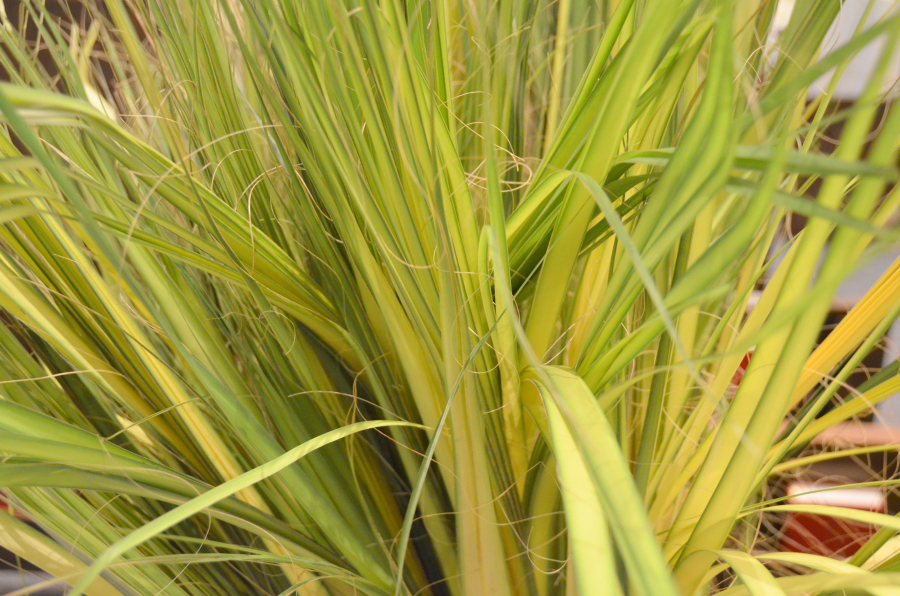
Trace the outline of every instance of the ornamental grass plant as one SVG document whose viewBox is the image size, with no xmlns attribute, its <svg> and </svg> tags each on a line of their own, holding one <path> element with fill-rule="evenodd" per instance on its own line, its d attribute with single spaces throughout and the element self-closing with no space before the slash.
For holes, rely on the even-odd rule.
<svg viewBox="0 0 900 596">
<path fill-rule="evenodd" d="M 79 19 L 54 19 L 40 0 L 24 0 L 1 16 L 0 61 L 9 82 L 0 85 L 0 487 L 10 512 L 0 512 L 0 545 L 70 585 L 72 596 L 414 595 L 457 596 L 681 595 L 896 594 L 900 583 L 900 519 L 889 515 L 763 499 L 766 481 L 824 429 L 860 415 L 900 389 L 894 365 L 822 415 L 835 394 L 900 313 L 900 261 L 894 265 L 820 344 L 820 330 L 838 285 L 861 264 L 897 242 L 899 108 L 880 113 L 900 32 L 900 15 L 891 13 L 827 54 L 819 49 L 841 6 L 837 0 L 797 0 L 777 40 L 773 0 L 84 0 Z M 757 528 L 766 514 L 799 510 L 871 523 L 883 528 L 848 560 L 755 550 Z M 831 72 L 835 82 L 856 54 L 875 43 L 878 59 L 863 95 L 851 107 L 834 105 L 834 81 L 808 102 L 809 86 Z M 780 222 L 796 213 L 809 219 L 803 231 L 774 252 Z M 834 154 L 822 154 L 817 140 L 835 122 L 843 129 Z M 782 262 L 759 295 L 753 294 L 777 252 Z M 770 561 L 792 564 L 796 574 L 775 577 Z M 739 386 L 731 382 L 750 349 L 754 354 Z"/>
</svg>

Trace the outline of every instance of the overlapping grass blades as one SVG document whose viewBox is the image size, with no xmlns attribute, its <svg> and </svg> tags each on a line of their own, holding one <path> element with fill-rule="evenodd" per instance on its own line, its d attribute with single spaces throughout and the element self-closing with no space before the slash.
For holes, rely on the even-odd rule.
<svg viewBox="0 0 900 596">
<path fill-rule="evenodd" d="M 736 538 L 749 516 L 786 507 L 756 501 L 761 483 L 818 433 L 898 391 L 895 366 L 822 418 L 816 416 L 899 313 L 894 266 L 823 344 L 814 345 L 838 284 L 864 259 L 896 241 L 898 109 L 877 122 L 884 81 L 900 30 L 900 16 L 890 15 L 825 57 L 818 48 L 840 5 L 836 0 L 798 0 L 778 42 L 770 36 L 776 5 L 772 0 L 500 0 L 405 2 L 398 0 L 107 0 L 60 24 L 38 0 L 27 0 L 2 17 L 0 175 L 0 482 L 5 500 L 40 525 L 45 536 L 0 513 L 0 543 L 91 595 L 344 594 L 526 595 L 706 593 L 716 574 L 730 567 L 738 583 L 726 593 L 775 594 L 856 588 L 877 593 L 897 580 L 889 540 L 898 526 L 884 516 L 865 518 L 887 528 L 846 564 L 799 555 L 794 562 L 815 572 L 800 578 L 773 578 L 760 555 Z M 826 95 L 808 108 L 806 88 L 874 42 L 884 42 L 875 74 L 855 107 L 836 111 Z M 810 218 L 748 317 L 745 306 L 767 266 L 778 225 L 792 211 Z M 827 122 L 845 123 L 836 154 L 817 154 L 815 139 Z M 737 392 L 730 383 L 747 350 L 756 349 Z M 822 181 L 816 199 L 802 197 L 813 181 Z"/>
</svg>

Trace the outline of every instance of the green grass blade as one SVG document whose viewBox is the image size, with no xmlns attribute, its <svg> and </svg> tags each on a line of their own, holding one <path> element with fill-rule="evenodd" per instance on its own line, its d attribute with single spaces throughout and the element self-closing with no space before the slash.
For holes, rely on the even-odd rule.
<svg viewBox="0 0 900 596">
<path fill-rule="evenodd" d="M 101 573 L 104 568 L 126 552 L 176 524 L 230 496 L 261 481 L 281 471 L 315 450 L 341 439 L 365 430 L 390 426 L 409 425 L 409 423 L 385 421 L 372 421 L 355 423 L 332 431 L 310 440 L 278 457 L 215 488 L 170 511 L 128 535 L 110 547 L 94 561 L 86 572 L 70 591 L 69 596 L 80 596 L 91 582 Z"/>
</svg>

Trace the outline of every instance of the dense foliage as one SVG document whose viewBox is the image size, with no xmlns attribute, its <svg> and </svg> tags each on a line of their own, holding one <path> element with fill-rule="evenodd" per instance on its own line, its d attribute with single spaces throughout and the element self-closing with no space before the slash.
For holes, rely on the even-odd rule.
<svg viewBox="0 0 900 596">
<path fill-rule="evenodd" d="M 0 544 L 92 596 L 273 594 L 650 595 L 813 593 L 850 587 L 887 595 L 900 580 L 890 540 L 900 521 L 883 514 L 821 509 L 885 527 L 851 560 L 753 550 L 762 514 L 802 507 L 759 500 L 768 477 L 821 431 L 900 391 L 900 379 L 890 367 L 823 417 L 819 414 L 900 311 L 900 265 L 893 267 L 821 345 L 816 342 L 839 281 L 892 241 L 900 196 L 894 185 L 900 109 L 879 113 L 900 16 L 889 16 L 825 56 L 818 49 L 839 8 L 838 0 L 799 0 L 776 41 L 773 0 L 109 0 L 61 21 L 32 0 L 3 16 L 0 155 L 0 483 L 7 501 L 46 533 L 0 511 Z M 854 106 L 835 109 L 831 83 L 809 104 L 808 86 L 874 42 L 882 44 L 873 79 Z M 807 226 L 781 250 L 782 263 L 759 296 L 754 295 L 786 215 L 807 216 Z M 822 129 L 843 122 L 842 137 L 833 156 L 817 150 Z M 763 564 L 783 560 L 809 572 L 775 579 Z M 749 349 L 754 353 L 739 387 L 731 381 Z M 736 582 L 716 587 L 721 572 Z"/>
</svg>

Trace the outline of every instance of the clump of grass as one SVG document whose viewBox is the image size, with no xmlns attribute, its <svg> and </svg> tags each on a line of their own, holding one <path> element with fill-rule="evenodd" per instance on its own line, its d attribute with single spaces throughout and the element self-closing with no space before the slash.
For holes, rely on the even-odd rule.
<svg viewBox="0 0 900 596">
<path fill-rule="evenodd" d="M 0 453 L 0 482 L 7 501 L 46 531 L 43 535 L 0 512 L 0 544 L 73 585 L 72 594 L 201 596 L 223 594 L 691 595 L 709 590 L 713 577 L 730 567 L 739 581 L 724 593 L 776 594 L 896 585 L 895 563 L 865 564 L 900 526 L 889 515 L 823 510 L 828 515 L 858 516 L 886 528 L 849 562 L 782 554 L 811 573 L 775 579 L 743 538 L 761 514 L 795 507 L 759 502 L 756 495 L 773 470 L 823 429 L 900 390 L 900 378 L 888 373 L 824 417 L 816 416 L 900 312 L 895 265 L 821 345 L 815 344 L 836 287 L 860 260 L 896 241 L 896 155 L 900 110 L 890 109 L 867 148 L 900 20 L 890 15 L 824 58 L 817 50 L 839 7 L 828 0 L 798 0 L 777 45 L 770 40 L 775 2 L 518 0 L 484 1 L 111 0 L 84 4 L 84 18 L 61 24 L 34 0 L 3 17 L 1 62 L 12 82 L 0 85 L 0 244 Z M 811 105 L 805 101 L 809 85 L 875 41 L 885 42 L 872 81 L 853 108 L 833 113 L 829 90 Z M 780 221 L 793 212 L 809 217 L 748 317 L 745 307 L 765 268 Z M 832 157 L 815 153 L 815 138 L 832 121 L 844 122 L 842 140 Z M 730 382 L 749 348 L 754 355 L 736 392 Z M 814 201 L 802 197 L 814 180 L 822 183 Z"/>
</svg>

